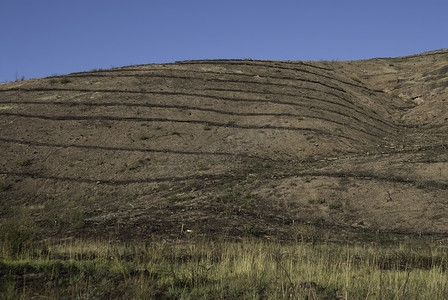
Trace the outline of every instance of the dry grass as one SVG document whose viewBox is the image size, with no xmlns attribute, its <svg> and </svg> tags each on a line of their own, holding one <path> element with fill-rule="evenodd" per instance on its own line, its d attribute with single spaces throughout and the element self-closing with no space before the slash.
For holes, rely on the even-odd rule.
<svg viewBox="0 0 448 300">
<path fill-rule="evenodd" d="M 183 241 L 171 242 L 158 241 L 121 244 L 104 241 L 94 241 L 69 239 L 62 242 L 46 242 L 30 247 L 22 247 L 19 253 L 13 253 L 2 248 L 0 264 L 1 297 L 6 299 L 27 298 L 37 294 L 52 298 L 69 297 L 82 298 L 118 298 L 151 299 L 169 298 L 194 299 L 203 298 L 254 299 L 265 298 L 282 299 L 442 299 L 448 292 L 448 285 L 446 269 L 448 260 L 446 248 L 428 246 L 424 248 L 401 244 L 386 247 L 378 245 L 353 245 L 293 243 L 287 244 L 255 240 L 246 240 L 239 242 L 213 241 L 192 238 Z"/>
</svg>

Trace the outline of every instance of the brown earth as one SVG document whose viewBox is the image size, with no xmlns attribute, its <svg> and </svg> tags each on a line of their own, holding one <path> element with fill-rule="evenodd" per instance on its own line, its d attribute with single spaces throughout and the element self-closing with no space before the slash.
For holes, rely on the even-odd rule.
<svg viewBox="0 0 448 300">
<path fill-rule="evenodd" d="M 448 49 L 413 56 L 341 62 L 262 61 L 248 60 L 209 60 L 133 66 L 0 84 L 0 200 L 0 221 L 4 223 L 13 220 L 35 224 L 42 235 L 59 237 L 88 236 L 126 239 L 159 236 L 174 238 L 190 232 L 210 238 L 256 236 L 286 239 L 302 234 L 307 225 L 317 226 L 330 233 L 368 232 L 445 235 L 448 231 Z"/>
</svg>

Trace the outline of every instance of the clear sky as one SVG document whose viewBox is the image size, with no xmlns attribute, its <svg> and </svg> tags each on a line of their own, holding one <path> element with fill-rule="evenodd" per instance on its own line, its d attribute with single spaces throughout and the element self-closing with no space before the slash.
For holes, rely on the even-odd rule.
<svg viewBox="0 0 448 300">
<path fill-rule="evenodd" d="M 278 0 L 55 0 L 0 0 L 0 82 L 10 81 L 23 76 L 27 79 L 68 73 L 136 64 L 157 63 L 196 59 L 241 58 L 284 60 L 349 60 L 378 57 L 389 57 L 409 55 L 448 47 L 448 0 Z"/>
</svg>

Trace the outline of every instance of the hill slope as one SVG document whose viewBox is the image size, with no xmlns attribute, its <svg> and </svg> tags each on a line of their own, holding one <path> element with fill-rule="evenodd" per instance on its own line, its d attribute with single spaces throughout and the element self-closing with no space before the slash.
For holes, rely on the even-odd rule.
<svg viewBox="0 0 448 300">
<path fill-rule="evenodd" d="M 209 60 L 135 66 L 0 84 L 0 145 L 1 149 L 0 174 L 1 219 L 21 218 L 36 223 L 39 232 L 58 236 L 91 235 L 127 238 L 160 235 L 174 237 L 187 230 L 210 237 L 247 235 L 292 238 L 304 223 L 345 232 L 364 230 L 405 233 L 444 233 L 448 231 L 448 167 L 447 141 L 448 50 L 441 50 L 408 57 L 342 62 L 255 61 L 251 60 Z"/>
</svg>

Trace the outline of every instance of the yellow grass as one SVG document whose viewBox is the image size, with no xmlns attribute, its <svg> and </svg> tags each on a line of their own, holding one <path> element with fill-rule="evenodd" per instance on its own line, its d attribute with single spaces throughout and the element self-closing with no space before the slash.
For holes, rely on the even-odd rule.
<svg viewBox="0 0 448 300">
<path fill-rule="evenodd" d="M 442 299 L 448 294 L 447 253 L 445 248 L 430 246 L 420 248 L 402 244 L 390 246 L 370 245 L 309 244 L 305 243 L 282 244 L 275 242 L 248 240 L 239 242 L 209 241 L 198 239 L 169 242 L 157 241 L 122 244 L 105 241 L 71 240 L 55 243 L 47 242 L 24 249 L 20 254 L 3 252 L 0 259 L 1 281 L 0 298 L 11 299 L 19 297 L 27 298 L 37 294 L 47 297 L 56 298 L 67 296 L 84 299 L 93 298 L 118 298 L 151 299 L 169 298 L 182 299 L 230 299 L 257 299 L 261 298 L 282 299 Z"/>
</svg>

